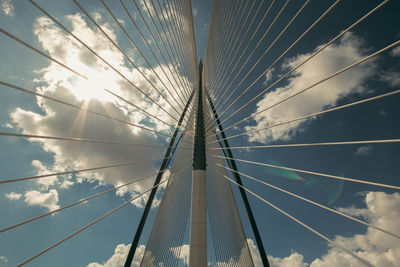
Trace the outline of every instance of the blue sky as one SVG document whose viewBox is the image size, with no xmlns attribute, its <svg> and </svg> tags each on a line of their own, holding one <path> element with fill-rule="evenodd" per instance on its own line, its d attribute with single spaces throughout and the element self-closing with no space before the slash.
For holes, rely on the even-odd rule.
<svg viewBox="0 0 400 267">
<path fill-rule="evenodd" d="M 175 124 L 176 113 L 167 103 L 176 101 L 164 90 L 167 99 L 162 98 L 112 45 L 72 1 L 57 1 L 37 0 L 39 4 L 103 55 L 149 94 L 169 115 L 134 90 L 122 79 L 70 38 L 28 1 L 1 0 L 0 23 L 2 29 L 93 78 L 87 83 L 1 33 L 0 80 L 98 111 L 170 135 L 171 131 L 165 124 Z M 151 163 L 37 180 L 0 184 L 1 228 L 5 227 L 157 171 L 165 148 L 136 147 L 48 140 L 44 141 L 1 136 L 0 140 L 1 180 L 112 164 L 154 159 Z M 398 40 L 400 36 L 397 14 L 400 7 L 398 1 L 390 1 L 308 63 L 229 119 L 229 115 L 248 103 L 255 96 L 376 6 L 381 1 L 342 1 L 281 60 L 221 116 L 225 128 L 248 116 Z M 156 145 L 167 145 L 165 137 L 90 114 L 80 113 L 74 109 L 0 85 L 0 131 L 111 140 Z M 399 138 L 399 94 L 388 97 L 301 121 L 230 139 L 230 146 L 244 146 L 385 139 Z M 397 46 L 343 74 L 312 89 L 296 98 L 227 130 L 228 136 L 269 126 L 309 114 L 400 89 L 399 50 Z M 399 234 L 400 212 L 400 196 L 398 191 L 238 162 L 239 171 Z M 399 186 L 397 166 L 399 143 L 382 144 L 258 149 L 234 149 L 236 158 Z M 152 177 L 141 182 L 12 230 L 0 234 L 0 266 L 13 266 L 152 186 Z M 400 241 L 396 239 L 242 177 L 246 187 L 378 266 L 395 266 L 400 264 Z M 74 266 L 114 266 L 123 260 L 139 220 L 145 199 L 141 198 L 133 205 L 129 205 L 63 244 L 31 262 L 28 266 Z M 363 266 L 358 262 L 254 197 L 249 197 L 272 266 Z M 227 56 L 221 58 L 234 72 L 244 67 L 235 80 L 232 75 L 223 89 L 232 82 L 232 91 L 260 57 L 259 62 L 219 112 L 221 114 L 240 93 L 253 83 L 334 1 L 318 1 L 312 0 L 292 25 L 262 59 L 262 55 L 305 1 L 291 1 L 259 47 L 255 46 L 286 1 L 277 1 L 235 69 Z M 84 0 L 81 4 L 122 49 L 159 88 L 164 88 L 100 2 Z M 106 1 L 111 8 L 165 84 L 169 83 L 163 73 L 169 66 L 165 64 L 132 2 L 124 1 L 162 65 L 154 58 L 118 2 Z M 192 6 L 198 60 L 205 57 L 213 1 L 193 1 Z M 111 88 L 155 116 L 151 118 L 106 93 L 98 91 L 98 87 Z M 188 68 L 169 78 L 185 84 L 193 82 L 193 69 Z M 152 209 L 139 249 L 142 254 L 157 210 Z M 238 207 L 248 239 L 254 239 L 242 205 L 238 200 Z M 265 0 L 250 30 L 254 30 L 271 3 Z M 154 29 L 141 1 L 137 1 L 150 26 Z M 233 28 L 242 26 L 235 16 L 230 24 Z M 252 19 L 261 1 L 257 1 L 250 17 Z M 248 65 L 243 62 L 254 51 Z M 255 252 L 254 243 L 249 240 L 250 249 Z M 239 200 L 239 194 L 234 186 L 235 198 Z M 222 102 L 214 98 L 218 108 Z M 223 29 L 216 27 L 217 34 Z M 243 47 L 250 41 L 246 38 Z"/>
</svg>

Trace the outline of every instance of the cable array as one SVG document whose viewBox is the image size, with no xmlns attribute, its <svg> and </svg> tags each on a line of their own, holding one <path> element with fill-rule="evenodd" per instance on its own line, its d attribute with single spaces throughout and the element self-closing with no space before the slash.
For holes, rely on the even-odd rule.
<svg viewBox="0 0 400 267">
<path fill-rule="evenodd" d="M 207 168 L 216 170 L 219 177 L 224 177 L 233 185 L 255 197 L 356 259 L 361 263 L 370 266 L 374 266 L 360 254 L 344 247 L 299 219 L 293 216 L 268 200 L 268 196 L 263 196 L 256 194 L 237 178 L 244 177 L 291 196 L 295 198 L 396 238 L 400 236 L 396 231 L 376 225 L 349 215 L 313 200 L 257 178 L 263 171 L 252 167 L 279 169 L 304 174 L 346 182 L 368 185 L 372 188 L 399 190 L 400 186 L 378 182 L 382 179 L 353 178 L 275 164 L 266 163 L 247 159 L 247 154 L 266 155 L 272 149 L 283 149 L 279 152 L 290 153 L 291 149 L 317 147 L 326 150 L 332 147 L 379 144 L 399 144 L 399 138 L 376 139 L 348 141 L 337 141 L 293 143 L 282 142 L 277 144 L 252 144 L 252 136 L 261 135 L 278 127 L 295 125 L 314 118 L 323 119 L 327 113 L 344 113 L 356 109 L 365 109 L 368 104 L 382 105 L 390 98 L 398 97 L 399 90 L 388 91 L 359 100 L 353 99 L 346 104 L 324 106 L 322 110 L 296 117 L 282 119 L 270 123 L 266 122 L 264 127 L 254 126 L 254 121 L 276 108 L 288 103 L 292 105 L 308 105 L 297 100 L 308 91 L 322 90 L 324 85 L 333 78 L 338 79 L 361 65 L 369 64 L 388 55 L 400 44 L 399 40 L 391 40 L 383 46 L 368 54 L 309 84 L 303 83 L 303 87 L 282 97 L 269 100 L 268 93 L 280 90 L 279 85 L 283 85 L 298 74 L 298 70 L 312 59 L 326 51 L 369 18 L 383 10 L 389 0 L 382 1 L 335 35 L 322 45 L 316 44 L 316 49 L 289 66 L 282 68 L 299 46 L 304 44 L 310 36 L 322 30 L 321 25 L 332 18 L 332 14 L 341 8 L 341 0 L 331 1 L 319 14 L 315 13 L 309 20 L 310 24 L 304 26 L 304 31 L 295 30 L 297 21 L 303 20 L 315 3 L 305 0 L 298 3 L 288 1 L 249 1 L 245 4 L 240 1 L 218 1 L 214 6 L 205 59 L 203 81 L 209 99 L 208 112 L 216 116 L 207 116 L 205 128 L 209 152 L 214 159 L 209 159 Z M 238 170 L 236 163 L 251 165 L 247 170 L 257 173 L 257 177 Z M 276 74 L 263 83 L 266 75 L 280 67 L 282 72 Z M 227 240 L 227 236 L 213 236 L 213 241 Z M 270 266 L 266 258 L 262 266 Z M 228 146 L 230 141 L 235 142 L 235 146 Z M 294 39 L 288 43 L 284 38 Z M 261 105 L 254 113 L 253 108 Z M 240 155 L 236 158 L 231 151 Z M 215 247 L 215 252 L 221 248 Z"/>
<path fill-rule="evenodd" d="M 318 147 L 326 151 L 334 147 L 361 145 L 392 145 L 400 143 L 397 137 L 371 137 L 338 141 L 311 141 L 252 144 L 251 137 L 283 126 L 290 127 L 316 118 L 323 119 L 329 114 L 336 114 L 365 109 L 369 104 L 383 105 L 389 100 L 399 96 L 400 90 L 392 90 L 359 99 L 352 98 L 344 104 L 336 102 L 325 105 L 320 110 L 250 128 L 257 119 L 286 104 L 307 105 L 298 100 L 308 93 L 320 90 L 334 79 L 339 79 L 360 67 L 383 59 L 400 46 L 399 39 L 383 40 L 379 48 L 369 49 L 368 54 L 310 83 L 302 84 L 301 88 L 276 100 L 269 100 L 268 96 L 295 78 L 303 66 L 329 50 L 366 21 L 384 12 L 389 0 L 384 0 L 333 34 L 322 44 L 313 44 L 317 48 L 293 64 L 286 64 L 297 53 L 310 45 L 313 35 L 324 30 L 323 25 L 332 20 L 345 1 L 335 0 L 319 5 L 323 7 L 314 12 L 315 2 L 310 0 L 294 1 L 288 0 L 214 1 L 212 10 L 203 70 L 199 71 L 191 0 L 140 0 L 98 1 L 107 24 L 102 24 L 90 8 L 89 1 L 72 0 L 73 6 L 96 34 L 123 61 L 123 67 L 69 27 L 58 14 L 39 1 L 29 0 L 30 4 L 70 41 L 79 52 L 88 53 L 100 65 L 116 77 L 120 88 L 94 88 L 111 96 L 109 103 L 104 103 L 101 111 L 90 106 L 87 101 L 75 102 L 61 94 L 56 97 L 30 85 L 21 86 L 4 78 L 0 82 L 1 89 L 17 91 L 61 106 L 68 115 L 89 114 L 102 119 L 103 124 L 125 125 L 135 137 L 136 132 L 152 137 L 153 143 L 130 142 L 123 140 L 118 135 L 101 138 L 62 134 L 58 136 L 41 129 L 36 132 L 12 132 L 0 131 L 0 138 L 19 139 L 38 142 L 43 145 L 47 142 L 68 142 L 95 146 L 124 147 L 135 153 L 149 150 L 164 153 L 164 157 L 156 157 L 138 161 L 108 162 L 86 167 L 70 168 L 34 175 L 0 179 L 0 185 L 68 175 L 83 175 L 111 169 L 116 170 L 126 167 L 158 166 L 160 170 L 138 178 L 134 177 L 123 183 L 50 211 L 1 227 L 1 234 L 123 188 L 128 191 L 131 185 L 152 180 L 152 185 L 106 213 L 18 264 L 22 266 L 43 255 L 141 197 L 148 199 L 145 206 L 125 262 L 125 267 L 131 265 L 154 200 L 162 194 L 140 266 L 178 266 L 187 232 L 190 209 L 192 179 L 191 158 L 194 153 L 194 132 L 204 131 L 206 141 L 207 181 L 207 212 L 215 259 L 214 266 L 255 266 L 246 237 L 248 230 L 244 225 L 250 225 L 264 267 L 269 265 L 266 251 L 270 243 L 267 237 L 261 235 L 255 219 L 264 227 L 260 209 L 252 211 L 248 194 L 257 199 L 367 266 L 374 266 L 362 254 L 345 247 L 310 225 L 274 204 L 270 196 L 257 194 L 246 183 L 250 180 L 308 204 L 398 239 L 400 234 L 395 231 L 345 213 L 311 198 L 276 185 L 262 174 L 261 168 L 269 168 L 314 176 L 318 179 L 326 179 L 387 190 L 400 190 L 399 185 L 382 182 L 380 177 L 373 179 L 367 177 L 355 178 L 314 171 L 319 168 L 297 168 L 246 158 L 242 152 L 266 154 L 272 150 L 289 153 L 295 149 Z M 18 37 L 18 30 L 5 29 L 2 25 L 0 32 L 7 40 L 40 57 L 45 62 L 58 67 L 79 81 L 95 81 L 94 75 L 38 46 L 27 38 Z M 203 129 L 197 128 L 196 115 L 202 111 L 204 120 Z M 237 170 L 247 164 L 256 175 Z M 267 75 L 280 68 L 280 73 L 264 81 Z M 111 112 L 109 107 L 117 108 L 118 116 Z M 243 224 L 244 213 L 250 224 Z M 258 106 L 262 99 L 268 105 Z M 139 122 L 135 113 L 143 117 Z M 243 205 L 238 205 L 240 195 Z M 119 31 L 118 39 L 113 35 Z"/>
<path fill-rule="evenodd" d="M 192 100 L 198 79 L 197 66 L 197 53 L 194 41 L 193 21 L 191 15 L 191 4 L 187 1 L 148 1 L 144 6 L 138 5 L 137 1 L 128 2 L 121 0 L 115 3 L 100 1 L 109 18 L 122 33 L 134 50 L 138 52 L 146 66 L 147 71 L 139 60 L 132 57 L 128 47 L 124 47 L 110 35 L 109 28 L 105 28 L 89 10 L 84 2 L 75 0 L 73 2 L 80 12 L 94 27 L 111 48 L 122 56 L 128 67 L 137 72 L 143 82 L 139 85 L 125 71 L 120 69 L 108 58 L 63 23 L 61 19 L 50 13 L 44 6 L 33 0 L 29 2 L 61 30 L 65 36 L 71 40 L 78 49 L 89 53 L 98 61 L 115 73 L 119 80 L 124 82 L 144 100 L 139 103 L 116 88 L 94 88 L 107 94 L 115 100 L 110 104 L 120 108 L 125 105 L 144 116 L 150 122 L 168 127 L 168 130 L 158 130 L 150 124 L 138 123 L 128 115 L 123 118 L 110 113 L 105 105 L 104 112 L 89 108 L 86 103 L 78 104 L 62 98 L 62 96 L 53 97 L 38 89 L 30 90 L 5 80 L 0 81 L 2 87 L 14 90 L 56 103 L 62 106 L 75 109 L 80 114 L 88 113 L 106 119 L 104 123 L 124 124 L 135 130 L 143 130 L 146 135 L 153 134 L 161 140 L 161 144 L 136 143 L 122 140 L 115 136 L 110 136 L 105 139 L 47 135 L 42 133 L 32 133 L 0 132 L 0 136 L 26 139 L 30 141 L 36 140 L 45 143 L 47 139 L 59 142 L 78 142 L 95 145 L 125 146 L 133 151 L 144 150 L 166 150 L 166 157 L 114 164 L 106 163 L 101 166 L 75 169 L 17 178 L 6 178 L 1 180 L 0 184 L 28 181 L 34 181 L 44 178 L 87 173 L 138 165 L 150 166 L 162 161 L 164 166 L 159 171 L 140 178 L 134 178 L 130 181 L 71 203 L 67 205 L 3 228 L 0 232 L 5 232 L 101 196 L 124 187 L 160 176 L 167 170 L 170 162 L 180 161 L 174 165 L 173 172 L 167 179 L 161 180 L 138 195 L 64 238 L 17 265 L 24 265 L 44 254 L 135 200 L 157 189 L 159 185 L 184 171 L 190 170 L 190 164 L 187 159 L 192 153 L 192 133 L 186 129 L 192 124 L 191 117 L 182 113 L 192 114 L 195 108 Z M 11 30 L 0 28 L 0 33 L 26 49 L 57 65 L 80 80 L 93 81 L 94 77 L 54 56 L 17 36 Z M 126 23 L 121 23 L 123 12 L 129 18 L 129 22 L 135 27 L 136 32 L 129 31 Z M 161 117 L 155 113 L 155 108 L 166 115 Z M 131 16 L 134 8 L 140 16 Z M 179 155 L 174 154 L 179 146 Z M 151 35 L 152 41 L 147 38 L 147 34 Z M 156 13 L 149 12 L 156 9 Z M 167 141 L 170 145 L 163 145 Z M 139 25 L 146 24 L 145 28 Z M 180 147 L 181 142 L 186 144 Z M 190 16 L 187 15 L 190 8 Z"/>
</svg>

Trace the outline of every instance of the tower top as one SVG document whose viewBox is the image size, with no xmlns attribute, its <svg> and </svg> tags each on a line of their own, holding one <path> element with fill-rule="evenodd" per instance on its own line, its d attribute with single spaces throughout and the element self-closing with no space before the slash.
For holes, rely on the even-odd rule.
<svg viewBox="0 0 400 267">
<path fill-rule="evenodd" d="M 199 62 L 199 71 L 202 71 L 203 67 L 203 64 L 201 59 Z"/>
</svg>

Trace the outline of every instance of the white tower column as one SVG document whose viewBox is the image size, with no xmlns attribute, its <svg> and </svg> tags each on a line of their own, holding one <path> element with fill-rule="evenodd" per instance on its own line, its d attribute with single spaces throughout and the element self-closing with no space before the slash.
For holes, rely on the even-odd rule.
<svg viewBox="0 0 400 267">
<path fill-rule="evenodd" d="M 191 208 L 190 233 L 190 254 L 189 267 L 207 267 L 207 232 L 206 228 L 207 224 L 206 199 L 206 170 L 193 170 L 192 175 L 192 185 Z"/>
<path fill-rule="evenodd" d="M 207 216 L 206 193 L 206 158 L 204 124 L 202 78 L 202 63 L 200 60 L 199 67 L 199 85 L 197 95 L 197 110 L 195 126 L 194 148 L 193 161 L 192 184 L 190 232 L 190 252 L 189 267 L 207 267 Z"/>
</svg>

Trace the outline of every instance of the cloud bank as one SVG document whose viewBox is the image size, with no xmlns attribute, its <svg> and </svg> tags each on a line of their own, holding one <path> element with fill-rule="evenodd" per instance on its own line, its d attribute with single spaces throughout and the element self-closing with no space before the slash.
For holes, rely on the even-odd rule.
<svg viewBox="0 0 400 267">
<path fill-rule="evenodd" d="M 1 8 L 4 14 L 11 17 L 14 17 L 15 13 L 14 15 L 14 5 L 13 5 L 11 0 L 1 0 Z"/>
<path fill-rule="evenodd" d="M 400 266 L 400 242 L 395 238 L 372 228 L 368 228 L 366 232 L 345 237 L 339 235 L 335 236 L 334 241 L 347 248 L 352 250 L 359 256 L 369 261 L 375 266 L 391 267 Z M 361 217 L 370 223 L 393 232 L 399 234 L 398 224 L 400 226 L 400 193 L 395 193 L 391 194 L 383 192 L 369 192 L 364 195 L 365 207 L 358 208 L 354 207 L 336 208 L 340 211 L 356 217 Z M 271 267 L 334 267 L 338 266 L 349 267 L 363 267 L 364 265 L 356 259 L 339 249 L 332 247 L 324 255 L 308 263 L 304 261 L 304 256 L 297 252 L 293 252 L 288 256 L 283 258 L 270 256 L 268 258 Z M 91 263 L 86 267 L 116 267 L 123 266 L 127 253 L 129 249 L 129 245 L 119 244 L 115 249 L 114 253 L 107 261 L 102 264 L 96 263 Z M 262 267 L 262 262 L 257 248 L 253 239 L 247 239 L 248 244 L 253 260 L 255 267 Z M 174 256 L 187 263 L 189 256 L 189 244 L 184 244 L 181 248 L 180 254 Z M 145 249 L 145 245 L 141 245 L 138 249 L 132 266 L 139 266 Z M 222 267 L 228 263 L 219 263 Z"/>
<path fill-rule="evenodd" d="M 363 157 L 370 155 L 374 149 L 375 148 L 371 145 L 365 145 L 367 146 L 362 146 L 358 147 L 356 151 L 353 154 L 353 155 Z"/>
<path fill-rule="evenodd" d="M 85 48 L 60 29 L 47 17 L 38 17 L 33 26 L 33 31 L 43 49 L 51 56 L 89 77 L 89 81 L 82 79 L 53 62 L 43 69 L 36 71 L 38 78 L 35 79 L 37 92 L 131 123 L 154 129 L 167 135 L 171 134 L 170 127 L 156 119 L 148 116 L 104 91 L 104 87 L 111 90 L 160 119 L 170 124 L 175 124 L 175 120 L 119 76 L 105 64 L 95 57 Z M 15 129 L 25 134 L 72 137 L 109 140 L 140 144 L 159 145 L 166 137 L 121 123 L 110 120 L 38 97 L 35 101 L 42 111 L 38 112 L 17 108 L 10 114 L 11 124 Z M 115 164 L 162 158 L 165 149 L 88 143 L 33 139 L 29 141 L 39 144 L 43 150 L 53 155 L 54 163 L 50 165 L 37 160 L 31 162 L 37 174 L 57 172 Z M 102 185 L 112 185 L 117 186 L 148 175 L 158 170 L 158 165 L 151 163 L 105 169 L 89 172 L 35 180 L 37 190 L 30 191 L 25 194 L 25 202 L 29 205 L 38 205 L 51 209 L 58 206 L 57 188 L 68 188 L 76 182 L 95 182 Z M 137 70 L 127 65 L 122 55 L 102 34 L 98 29 L 91 28 L 79 13 L 66 16 L 66 21 L 70 25 L 71 31 L 111 64 L 173 116 L 179 117 L 168 103 L 173 101 L 155 74 L 146 68 L 140 68 L 166 98 L 166 100 L 153 88 Z M 115 193 L 121 196 L 128 192 L 134 197 L 152 186 L 154 180 L 150 177 L 140 182 L 120 189 Z M 100 25 L 116 43 L 116 34 L 107 22 Z M 154 68 L 165 84 L 168 84 L 165 76 L 161 72 L 160 65 Z M 132 203 L 140 207 L 147 196 L 145 196 Z M 99 13 L 96 17 L 101 20 Z"/>
<path fill-rule="evenodd" d="M 246 126 L 244 130 L 249 131 L 270 126 L 316 112 L 336 105 L 338 101 L 353 94 L 366 92 L 368 90 L 362 85 L 374 74 L 375 66 L 370 60 L 367 64 L 362 64 L 303 93 L 273 108 L 254 117 L 255 125 L 251 126 Z M 343 68 L 359 60 L 367 55 L 362 39 L 351 33 L 347 33 L 337 44 L 333 44 L 326 48 L 319 54 L 294 72 L 292 76 L 287 79 L 288 83 L 286 86 L 280 87 L 266 94 L 257 104 L 256 113 L 317 82 Z M 305 120 L 284 125 L 257 132 L 248 134 L 248 138 L 250 142 L 259 142 L 264 143 L 277 140 L 290 140 L 298 133 L 304 130 L 304 124 L 316 118 L 312 118 Z M 282 68 L 285 73 L 298 65 L 308 58 L 313 53 L 321 48 L 325 44 L 321 44 L 311 52 L 306 54 L 302 54 L 288 60 L 283 64 Z M 271 73 L 267 73 L 266 78 L 266 83 L 269 84 L 271 79 Z"/>
<path fill-rule="evenodd" d="M 96 263 L 90 263 L 86 266 L 88 267 L 115 267 L 124 266 L 126 259 L 128 253 L 130 248 L 130 245 L 120 244 L 115 248 L 114 253 L 107 261 L 102 264 Z M 145 250 L 145 246 L 144 245 L 140 245 L 136 250 L 135 255 L 132 262 L 132 267 L 139 267 Z"/>
<path fill-rule="evenodd" d="M 25 197 L 24 201 L 30 206 L 39 206 L 47 208 L 50 211 L 60 208 L 59 204 L 58 206 L 57 204 L 59 199 L 58 197 L 58 193 L 55 189 L 51 189 L 48 193 L 43 193 L 35 190 L 27 191 L 24 196 Z"/>
<path fill-rule="evenodd" d="M 10 192 L 10 193 L 5 194 L 5 197 L 10 200 L 19 200 L 21 198 L 22 194 L 19 194 L 14 192 Z"/>
<path fill-rule="evenodd" d="M 391 267 L 400 266 L 400 243 L 398 239 L 386 234 L 372 228 L 368 228 L 366 233 L 346 237 L 338 235 L 334 238 L 334 241 L 356 253 L 360 257 L 367 260 L 375 266 Z M 384 192 L 368 192 L 365 196 L 365 208 L 360 208 L 350 207 L 337 209 L 350 215 L 363 218 L 370 223 L 395 233 L 400 234 L 399 230 L 400 220 L 400 193 L 389 194 Z M 336 266 L 351 267 L 362 267 L 365 265 L 341 250 L 332 246 L 323 257 L 314 260 L 309 264 L 304 261 L 304 256 L 297 252 L 293 252 L 287 257 L 282 258 L 269 256 L 269 261 L 272 267 L 332 267 Z M 259 254 L 253 240 L 248 239 L 249 246 L 256 267 L 262 266 Z"/>
</svg>

